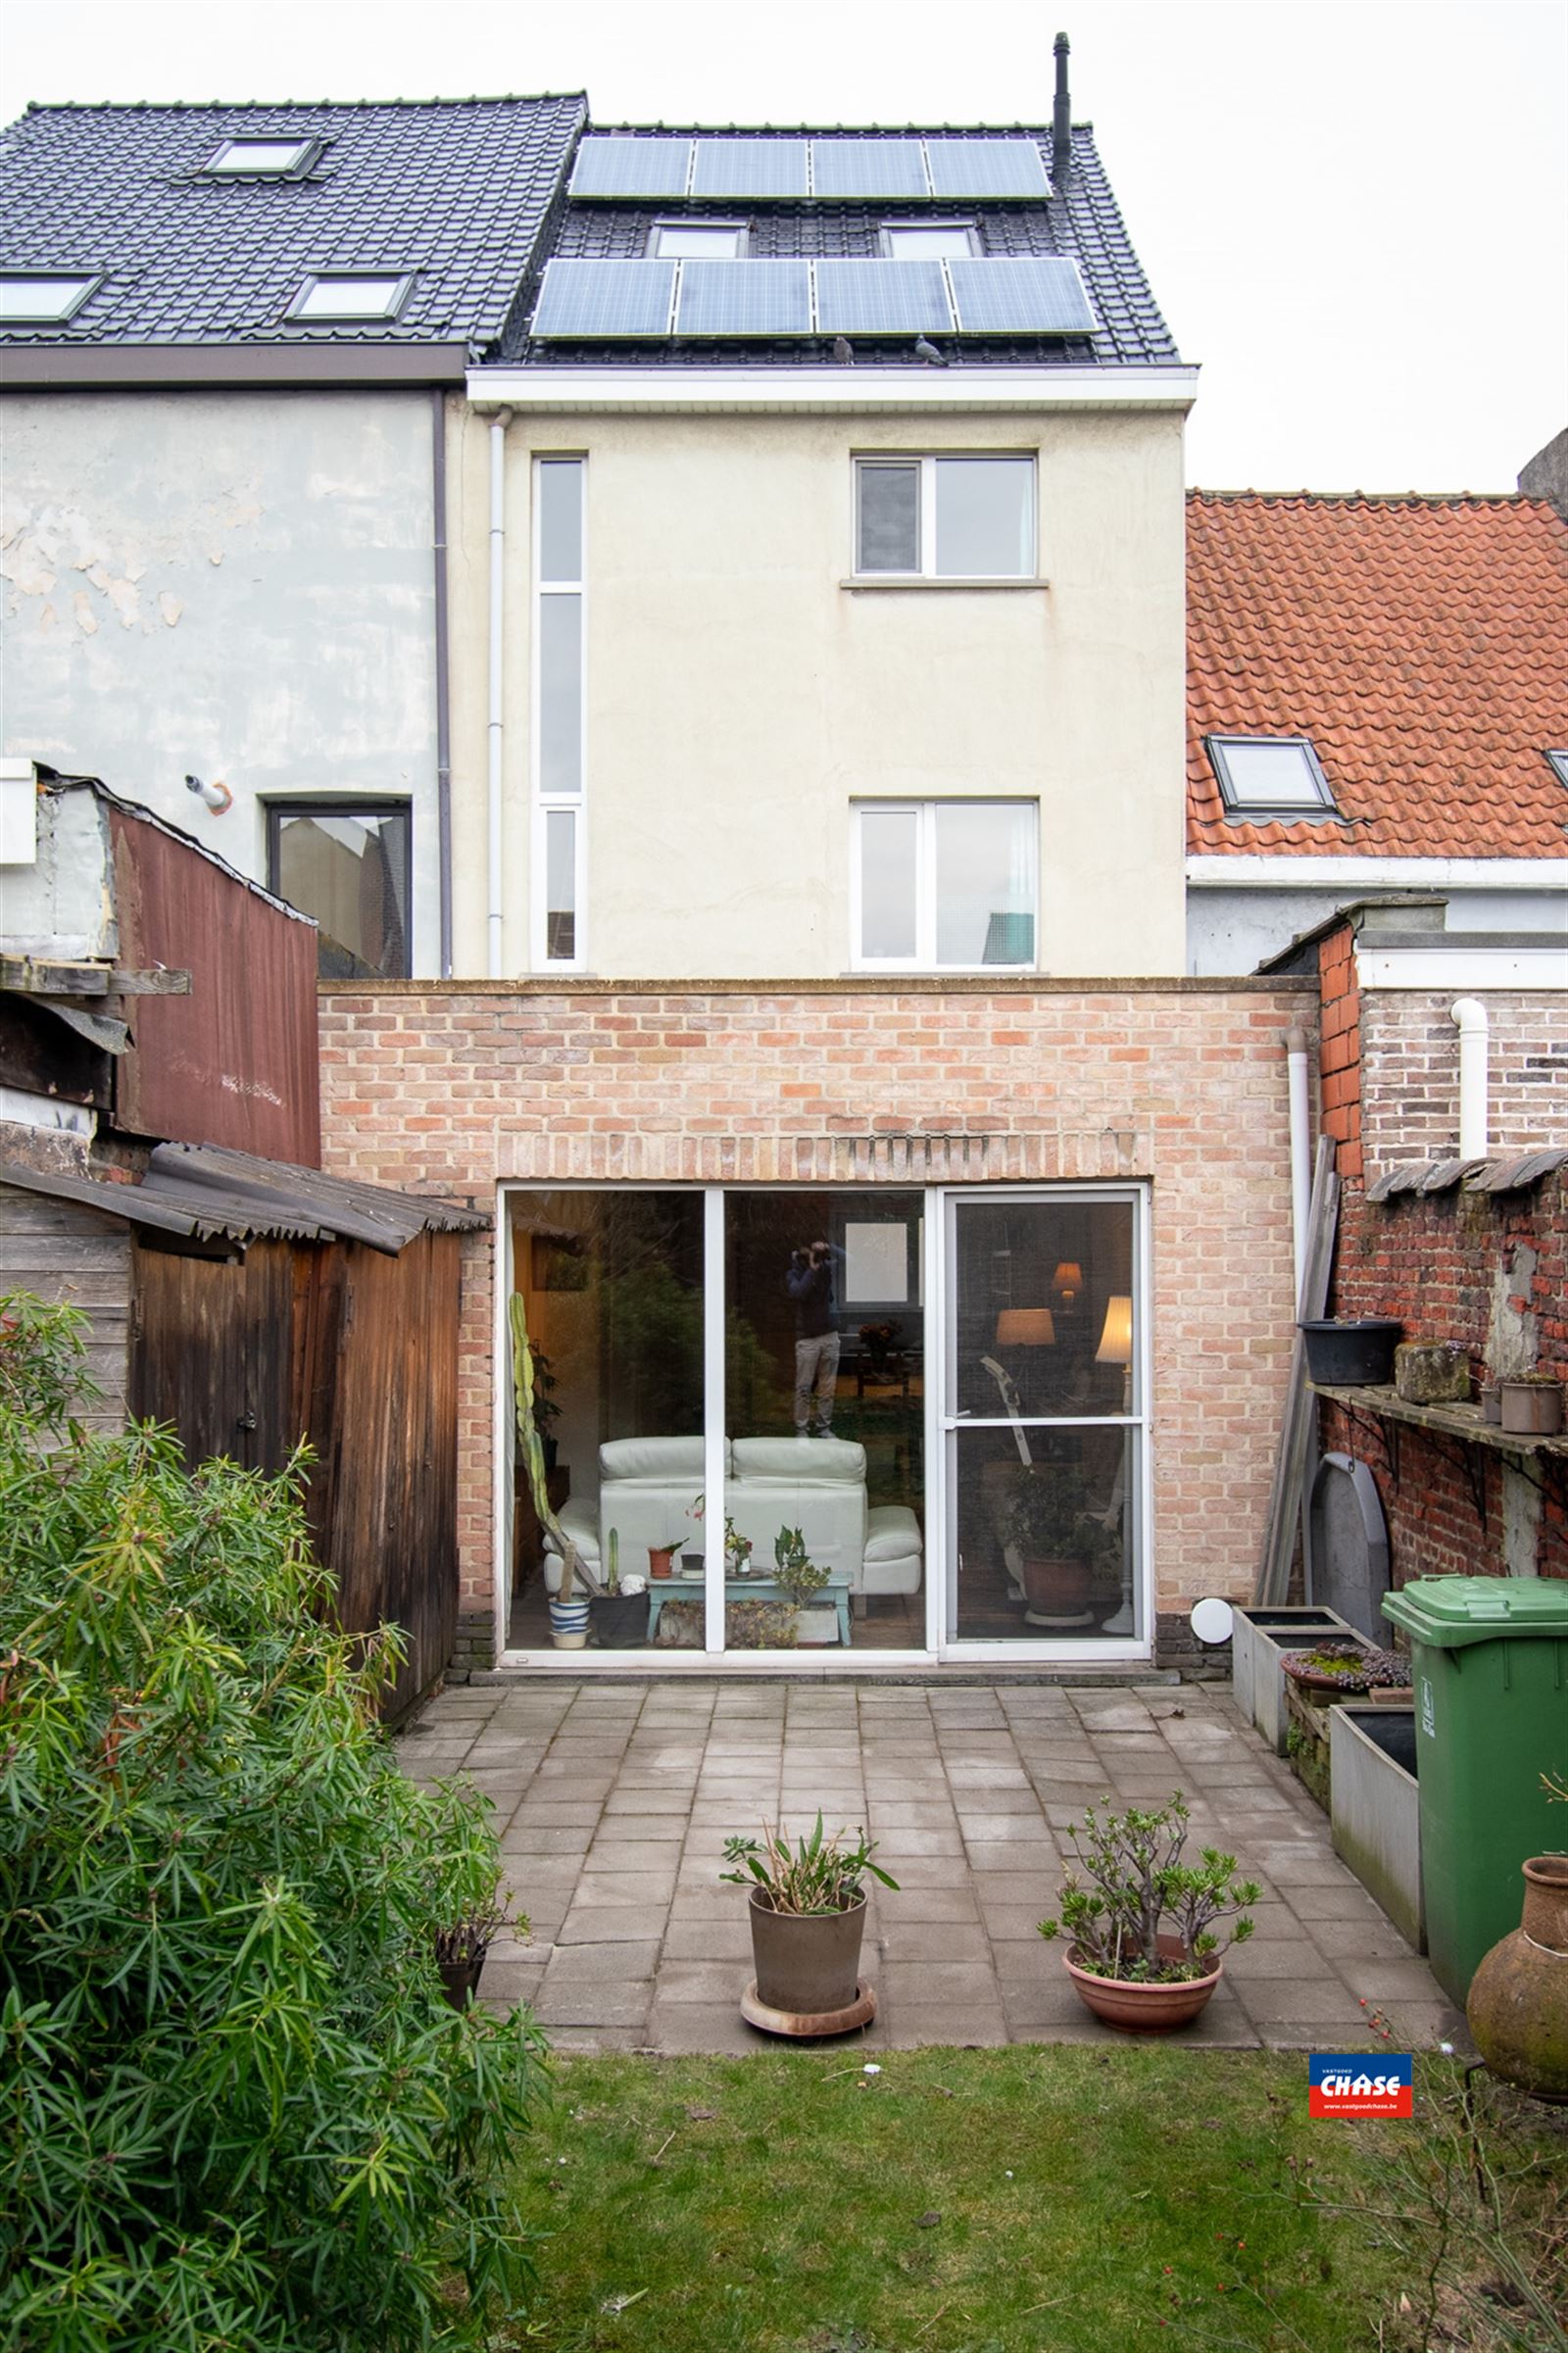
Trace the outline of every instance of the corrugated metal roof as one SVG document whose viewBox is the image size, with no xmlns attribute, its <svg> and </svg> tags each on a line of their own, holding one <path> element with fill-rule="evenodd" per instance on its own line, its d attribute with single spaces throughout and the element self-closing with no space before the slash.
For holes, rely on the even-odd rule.
<svg viewBox="0 0 1568 2353">
<path fill-rule="evenodd" d="M 53 1198 L 62 1198 L 166 1233 L 206 1241 L 245 1242 L 275 1237 L 318 1243 L 353 1239 L 395 1256 L 422 1231 L 459 1232 L 483 1230 L 492 1223 L 487 1214 L 449 1201 L 354 1183 L 310 1169 L 230 1151 L 165 1143 L 154 1149 L 144 1181 L 133 1185 L 72 1177 L 16 1164 L 0 1164 L 0 1180 Z"/>
</svg>

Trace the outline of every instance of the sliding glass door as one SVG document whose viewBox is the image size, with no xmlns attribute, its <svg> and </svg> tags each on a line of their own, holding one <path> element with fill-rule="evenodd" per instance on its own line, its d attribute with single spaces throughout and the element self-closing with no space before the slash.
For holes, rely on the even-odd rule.
<svg viewBox="0 0 1568 2353">
<path fill-rule="evenodd" d="M 1142 1203 L 1138 1193 L 1059 1189 L 1047 1194 L 951 1196 L 947 1204 L 946 1341 L 941 1401 L 946 1505 L 945 1637 L 957 1645 L 1048 1644 L 1089 1648 L 1147 1640 L 1141 1579 L 1145 1436 Z"/>
</svg>

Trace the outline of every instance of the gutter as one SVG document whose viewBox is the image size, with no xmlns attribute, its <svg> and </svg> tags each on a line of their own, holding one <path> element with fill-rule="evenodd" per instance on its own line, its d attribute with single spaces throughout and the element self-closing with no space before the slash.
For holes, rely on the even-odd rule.
<svg viewBox="0 0 1568 2353">
<path fill-rule="evenodd" d="M 466 343 L 417 345 L 323 344 L 0 345 L 0 383 L 9 389 L 217 385 L 232 388 L 299 385 L 463 384 L 469 355 Z"/>
<path fill-rule="evenodd" d="M 1190 410 L 1197 396 L 1199 370 L 1187 366 L 1118 365 L 1043 368 L 785 365 L 748 368 L 631 364 L 617 366 L 508 365 L 469 369 L 466 381 L 469 400 L 480 415 L 504 405 L 523 411 L 865 414 L 1083 410 Z"/>
<path fill-rule="evenodd" d="M 1350 897 L 1366 890 L 1412 889 L 1425 893 L 1469 889 L 1568 891 L 1568 858 L 1509 858 L 1339 857 L 1281 854 L 1191 855 L 1185 864 L 1189 888 L 1269 889 L 1344 888 Z"/>
</svg>

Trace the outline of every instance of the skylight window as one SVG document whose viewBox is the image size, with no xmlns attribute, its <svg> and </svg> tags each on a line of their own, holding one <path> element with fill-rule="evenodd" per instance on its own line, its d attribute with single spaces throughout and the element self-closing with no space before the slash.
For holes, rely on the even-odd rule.
<svg viewBox="0 0 1568 2353">
<path fill-rule="evenodd" d="M 8 274 L 0 275 L 0 323 L 62 322 L 74 317 L 98 282 L 93 275 Z"/>
<path fill-rule="evenodd" d="M 692 221 L 657 221 L 653 226 L 648 251 L 652 257 L 662 259 L 705 259 L 727 260 L 744 258 L 746 248 L 746 228 L 741 222 Z"/>
<path fill-rule="evenodd" d="M 1285 814 L 1336 809 L 1335 801 L 1310 740 L 1304 737 L 1262 738 L 1234 736 L 1208 736 L 1204 742 L 1230 814 Z"/>
<path fill-rule="evenodd" d="M 973 228 L 968 222 L 950 221 L 925 223 L 884 223 L 881 238 L 884 255 L 891 260 L 916 260 L 966 257 L 979 250 Z"/>
<path fill-rule="evenodd" d="M 1568 787 L 1568 749 L 1550 749 L 1545 752 L 1545 757 L 1559 779 L 1564 785 Z"/>
<path fill-rule="evenodd" d="M 391 319 L 399 313 L 413 280 L 408 274 L 360 274 L 338 273 L 318 275 L 309 279 L 294 303 L 290 316 L 299 320 L 335 321 Z"/>
<path fill-rule="evenodd" d="M 301 170 L 311 158 L 318 143 L 310 139 L 293 141 L 243 138 L 223 142 L 202 169 L 209 174 L 281 176 Z"/>
</svg>

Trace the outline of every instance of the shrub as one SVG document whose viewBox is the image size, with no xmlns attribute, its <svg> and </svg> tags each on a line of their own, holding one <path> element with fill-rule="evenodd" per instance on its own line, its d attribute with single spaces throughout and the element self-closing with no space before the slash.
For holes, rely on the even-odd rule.
<svg viewBox="0 0 1568 2353">
<path fill-rule="evenodd" d="M 482 2345 L 488 2316 L 515 2310 L 530 2275 L 508 2161 L 544 2089 L 541 2037 L 525 2014 L 458 2013 L 442 2000 L 435 1936 L 483 1912 L 497 1886 L 498 1854 L 477 1793 L 454 1785 L 421 1793 L 398 1772 L 373 1709 L 395 1638 L 346 1638 L 331 1623 L 329 1585 L 308 1550 L 298 1461 L 275 1480 L 219 1461 L 188 1470 L 172 1436 L 149 1428 L 49 1450 L 66 1422 L 79 1318 L 0 1300 L 0 1516 L 6 1555 L 0 1613 L 0 2342 L 23 2353 L 179 2353 Z"/>
</svg>

